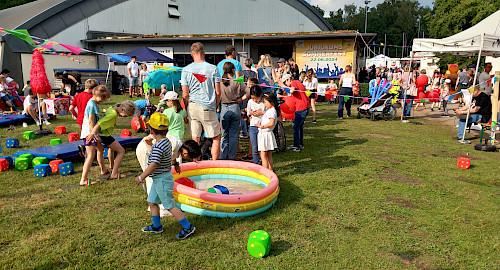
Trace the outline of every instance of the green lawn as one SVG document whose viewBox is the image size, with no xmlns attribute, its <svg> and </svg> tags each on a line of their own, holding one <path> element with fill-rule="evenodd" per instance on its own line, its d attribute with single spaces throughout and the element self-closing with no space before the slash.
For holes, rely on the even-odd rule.
<svg viewBox="0 0 500 270">
<path fill-rule="evenodd" d="M 301 153 L 289 152 L 273 155 L 281 191 L 276 205 L 266 212 L 249 218 L 223 219 L 186 215 L 197 228 L 195 236 L 179 242 L 175 237 L 181 226 L 171 218 L 161 219 L 166 231 L 158 236 L 142 233 L 139 228 L 152 223 L 147 209 L 145 192 L 134 184 L 132 178 L 102 183 L 91 187 L 62 192 L 58 188 L 79 183 L 82 163 L 76 163 L 76 174 L 71 176 L 54 175 L 44 178 L 35 178 L 32 170 L 0 172 L 0 266 L 6 269 L 84 268 L 227 269 L 345 269 L 397 268 L 454 269 L 499 269 L 500 180 L 499 167 L 500 153 L 475 152 L 472 145 L 462 145 L 450 139 L 456 132 L 455 128 L 423 120 L 423 125 L 360 119 L 336 120 L 335 108 L 322 102 L 319 106 L 318 123 L 313 124 L 309 115 L 305 127 L 305 148 Z M 263 259 L 252 258 L 246 251 L 246 242 L 249 234 L 258 228 L 269 232 L 273 240 L 270 256 Z M 29 141 L 22 140 L 22 131 L 34 128 L 17 126 L 17 131 L 0 130 L 3 146 L 7 137 L 20 138 L 22 150 L 47 145 L 51 138 L 61 137 L 67 143 L 67 136 L 52 135 Z M 121 173 L 139 172 L 134 152 L 130 151 L 126 155 Z M 71 131 L 77 131 L 76 122 L 67 115 L 53 121 L 51 126 L 64 125 Z M 457 157 L 468 155 L 474 165 L 469 171 L 456 168 Z M 120 118 L 116 130 L 117 135 L 123 128 L 130 128 L 130 118 Z M 286 122 L 288 141 L 292 140 L 290 122 Z M 91 176 L 96 177 L 100 172 L 93 166 Z M 3 147 L 7 155 L 15 152 Z M 114 96 L 114 102 L 123 98 Z"/>
</svg>

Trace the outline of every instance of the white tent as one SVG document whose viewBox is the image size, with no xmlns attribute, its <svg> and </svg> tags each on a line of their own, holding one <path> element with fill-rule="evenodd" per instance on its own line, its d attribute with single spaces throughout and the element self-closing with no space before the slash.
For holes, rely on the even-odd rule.
<svg viewBox="0 0 500 270">
<path fill-rule="evenodd" d="M 413 52 L 435 52 L 448 53 L 456 55 L 463 55 L 468 56 L 480 52 L 482 56 L 500 56 L 500 10 L 499 10 L 467 30 L 465 30 L 452 36 L 441 39 L 414 39 L 412 49 Z"/>
<path fill-rule="evenodd" d="M 366 66 L 369 67 L 373 66 L 374 65 L 376 67 L 387 67 L 387 61 L 391 60 L 391 58 L 382 54 L 381 54 L 374 57 L 367 59 L 366 60 Z"/>
<path fill-rule="evenodd" d="M 415 52 L 433 52 L 446 53 L 464 56 L 478 55 L 478 60 L 476 66 L 476 70 L 479 70 L 479 65 L 481 56 L 500 56 L 500 10 L 468 29 L 449 37 L 441 39 L 414 39 L 412 49 L 411 58 Z M 497 116 L 498 106 L 497 102 L 498 98 L 498 92 L 496 90 L 493 107 L 492 121 L 497 121 Z M 476 72 L 474 82 L 477 82 L 477 76 L 479 72 Z M 492 137 L 494 140 L 494 128 L 492 131 Z M 464 130 L 463 138 L 465 138 L 465 132 Z"/>
</svg>

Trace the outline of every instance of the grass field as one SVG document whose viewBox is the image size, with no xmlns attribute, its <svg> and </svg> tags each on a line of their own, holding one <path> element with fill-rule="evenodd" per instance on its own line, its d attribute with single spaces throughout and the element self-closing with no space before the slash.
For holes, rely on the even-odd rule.
<svg viewBox="0 0 500 270">
<path fill-rule="evenodd" d="M 449 139 L 457 132 L 453 127 L 422 120 L 423 125 L 352 119 L 336 120 L 335 108 L 324 103 L 319 106 L 318 123 L 313 125 L 309 114 L 305 126 L 305 147 L 304 151 L 274 154 L 275 171 L 279 178 L 281 191 L 276 205 L 266 212 L 249 218 L 219 219 L 188 214 L 188 219 L 198 228 L 192 238 L 180 241 L 175 238 L 181 226 L 171 218 L 162 218 L 165 233 L 158 235 L 143 234 L 139 229 L 152 223 L 147 207 L 145 192 L 134 184 L 132 178 L 102 183 L 91 187 L 62 192 L 59 188 L 79 183 L 82 163 L 76 163 L 76 174 L 71 176 L 54 175 L 44 178 L 35 178 L 32 170 L 0 172 L 0 268 L 7 269 L 82 268 L 87 269 L 113 268 L 190 269 L 397 269 L 500 269 L 500 194 L 499 153 L 476 152 L 471 145 L 462 145 Z M 258 228 L 269 232 L 273 240 L 270 256 L 263 259 L 252 258 L 246 251 L 246 242 L 249 234 Z M 29 141 L 22 140 L 22 131 L 34 128 L 17 126 L 17 131 L 0 130 L 3 146 L 7 137 L 20 138 L 21 150 L 48 145 L 51 138 L 61 137 L 67 143 L 67 136 L 52 135 Z M 128 151 L 123 164 L 122 173 L 138 172 L 140 168 L 133 151 Z M 64 125 L 71 131 L 77 131 L 76 122 L 67 115 L 53 121 L 51 126 Z M 457 157 L 468 155 L 473 165 L 470 170 L 457 169 Z M 129 128 L 130 118 L 120 118 L 116 130 L 117 135 L 123 128 Z M 291 125 L 288 121 L 285 126 L 291 142 Z M 91 176 L 98 177 L 99 171 L 93 166 Z M 15 152 L 3 147 L 7 154 Z M 123 98 L 114 96 L 115 102 Z"/>
</svg>

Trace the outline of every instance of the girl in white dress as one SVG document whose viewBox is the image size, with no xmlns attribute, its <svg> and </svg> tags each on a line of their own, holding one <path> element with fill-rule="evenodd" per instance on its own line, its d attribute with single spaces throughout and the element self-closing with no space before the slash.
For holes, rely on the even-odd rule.
<svg viewBox="0 0 500 270">
<path fill-rule="evenodd" d="M 256 124 L 259 129 L 258 138 L 257 136 L 258 144 L 258 150 L 260 154 L 262 162 L 262 166 L 268 169 L 273 170 L 273 166 L 272 151 L 277 148 L 277 143 L 273 131 L 278 119 L 279 115 L 279 107 L 278 102 L 276 97 L 273 92 L 269 92 L 264 94 L 262 98 L 264 104 L 267 109 L 265 113 L 262 117 L 261 122 Z"/>
</svg>

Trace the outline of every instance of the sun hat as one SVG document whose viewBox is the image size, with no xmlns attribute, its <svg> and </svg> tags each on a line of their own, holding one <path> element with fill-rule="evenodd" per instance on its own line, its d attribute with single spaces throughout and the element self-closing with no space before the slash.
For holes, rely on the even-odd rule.
<svg viewBox="0 0 500 270">
<path fill-rule="evenodd" d="M 283 74 L 281 80 L 283 82 L 284 82 L 290 78 L 291 78 L 293 77 L 289 74 Z"/>
<path fill-rule="evenodd" d="M 12 83 L 10 82 L 14 81 L 11 77 L 7 77 L 6 80 L 7 83 Z"/>
<path fill-rule="evenodd" d="M 150 118 L 150 120 L 146 123 L 149 125 L 153 128 L 157 130 L 166 130 L 168 129 L 169 121 L 167 117 L 164 114 L 160 113 L 153 113 Z"/>
<path fill-rule="evenodd" d="M 163 100 L 161 101 L 174 100 L 179 100 L 178 98 L 178 94 L 174 91 L 168 91 L 164 96 Z"/>
</svg>

